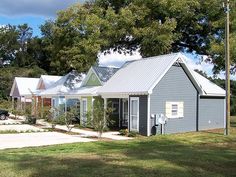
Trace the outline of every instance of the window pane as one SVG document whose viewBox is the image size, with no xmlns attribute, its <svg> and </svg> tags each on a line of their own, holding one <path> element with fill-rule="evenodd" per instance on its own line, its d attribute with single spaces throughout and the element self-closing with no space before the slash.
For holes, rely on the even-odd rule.
<svg viewBox="0 0 236 177">
<path fill-rule="evenodd" d="M 131 116 L 131 123 L 132 121 L 131 125 L 131 129 L 133 129 L 137 130 L 137 116 Z"/>
<path fill-rule="evenodd" d="M 138 112 L 137 107 L 138 107 L 137 102 L 138 104 L 137 100 L 132 100 L 131 103 L 131 107 L 132 105 L 131 110 L 131 114 L 133 115 L 137 115 L 137 110 Z"/>
<path fill-rule="evenodd" d="M 178 109 L 178 105 L 176 104 L 172 104 L 172 111 L 173 109 L 176 110 Z"/>
</svg>

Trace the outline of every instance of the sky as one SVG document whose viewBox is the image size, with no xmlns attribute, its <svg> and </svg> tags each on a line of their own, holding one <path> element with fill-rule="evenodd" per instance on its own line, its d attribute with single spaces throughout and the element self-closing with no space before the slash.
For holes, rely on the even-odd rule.
<svg viewBox="0 0 236 177">
<path fill-rule="evenodd" d="M 9 0 L 0 0 L 0 26 L 3 25 L 9 24 L 13 25 L 17 25 L 26 23 L 33 28 L 34 33 L 32 34 L 35 36 L 40 36 L 41 34 L 39 28 L 39 26 L 45 22 L 45 20 L 51 20 L 55 19 L 59 10 L 62 10 L 67 8 L 75 3 L 80 2 L 78 3 L 82 3 L 86 0 L 13 0 L 15 1 Z M 112 53 L 107 55 L 99 54 L 99 62 L 101 66 L 112 66 L 119 67 L 125 62 L 131 60 L 140 59 L 141 57 L 138 51 L 131 55 L 124 55 L 116 53 Z M 199 64 L 199 56 L 194 55 L 190 54 L 184 54 L 189 58 L 187 62 L 192 69 L 197 69 L 201 70 L 205 72 L 210 76 L 212 76 L 212 72 L 213 65 L 207 63 L 203 63 Z M 223 78 L 225 74 L 221 73 L 219 77 Z M 232 76 L 233 79 L 236 80 L 236 76 Z"/>
</svg>

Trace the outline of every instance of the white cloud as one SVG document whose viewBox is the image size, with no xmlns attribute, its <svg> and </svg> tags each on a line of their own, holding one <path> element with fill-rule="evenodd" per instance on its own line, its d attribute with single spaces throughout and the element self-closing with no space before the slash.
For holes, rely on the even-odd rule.
<svg viewBox="0 0 236 177">
<path fill-rule="evenodd" d="M 127 55 L 121 54 L 120 54 L 117 52 L 112 52 L 109 54 L 103 55 L 105 54 L 100 54 L 99 57 L 99 65 L 103 66 L 107 66 L 120 67 L 127 61 L 135 60 L 140 59 L 141 59 L 141 56 L 138 51 L 137 51 L 132 54 L 134 55 L 125 54 Z"/>
<path fill-rule="evenodd" d="M 60 10 L 64 9 L 73 4 L 77 2 L 82 3 L 86 0 L 13 0 L 1 0 L 0 3 L 0 15 L 11 17 L 18 16 L 30 15 L 37 16 L 51 17 L 55 17 L 58 10 Z"/>
</svg>

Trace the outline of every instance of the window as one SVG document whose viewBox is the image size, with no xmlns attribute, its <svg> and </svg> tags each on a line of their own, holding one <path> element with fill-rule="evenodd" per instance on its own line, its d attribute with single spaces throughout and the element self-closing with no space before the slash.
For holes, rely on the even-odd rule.
<svg viewBox="0 0 236 177">
<path fill-rule="evenodd" d="M 166 102 L 166 116 L 169 118 L 179 118 L 184 117 L 183 111 L 184 113 L 184 106 L 183 108 L 184 103 L 182 102 Z"/>
</svg>

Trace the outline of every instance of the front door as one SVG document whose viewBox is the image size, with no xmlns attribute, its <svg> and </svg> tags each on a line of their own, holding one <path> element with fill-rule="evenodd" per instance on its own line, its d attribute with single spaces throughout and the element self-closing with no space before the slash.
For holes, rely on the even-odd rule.
<svg viewBox="0 0 236 177">
<path fill-rule="evenodd" d="M 137 97 L 131 97 L 130 100 L 130 130 L 133 131 L 139 131 L 139 98 Z"/>
</svg>

